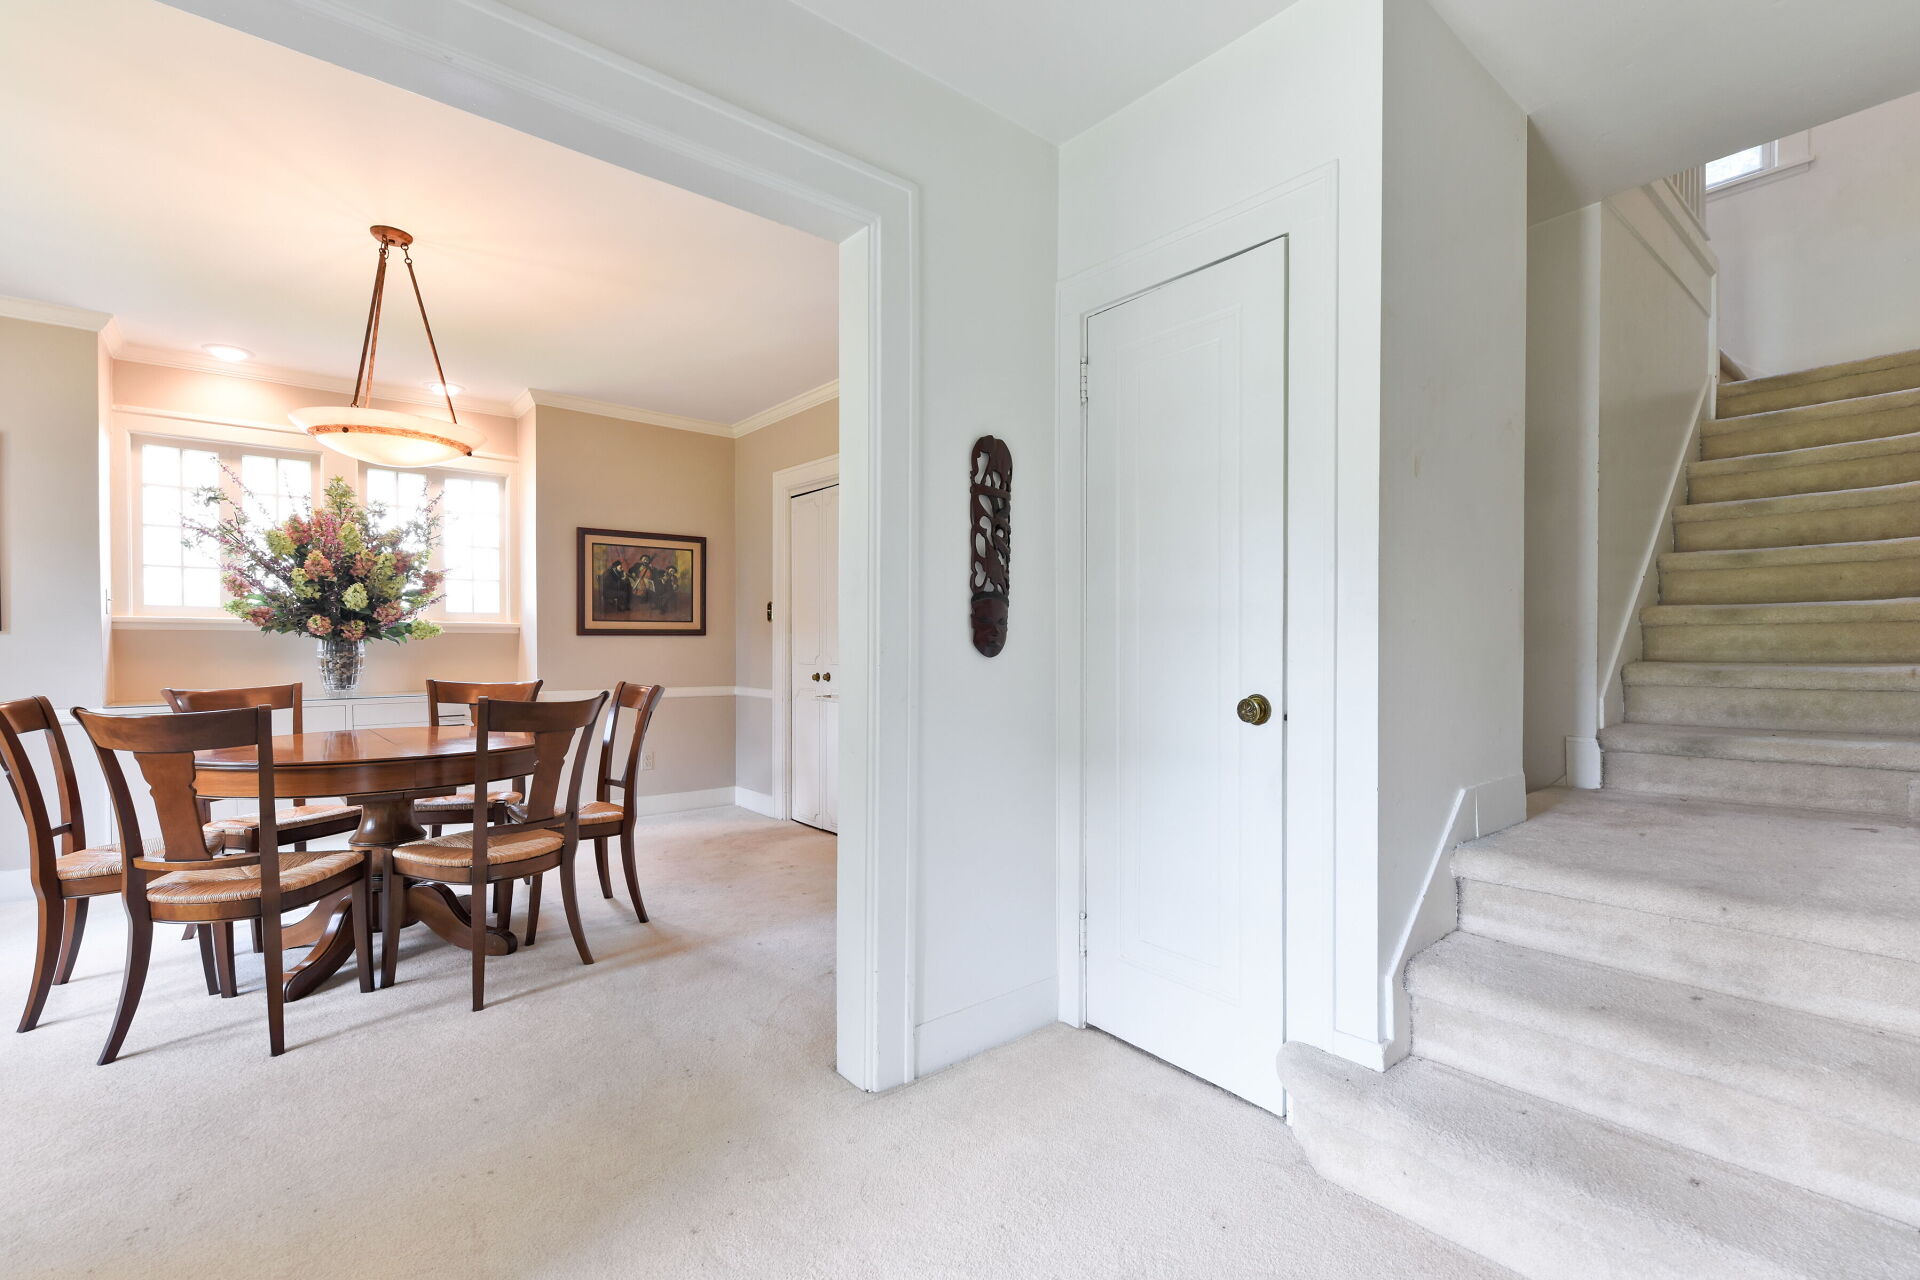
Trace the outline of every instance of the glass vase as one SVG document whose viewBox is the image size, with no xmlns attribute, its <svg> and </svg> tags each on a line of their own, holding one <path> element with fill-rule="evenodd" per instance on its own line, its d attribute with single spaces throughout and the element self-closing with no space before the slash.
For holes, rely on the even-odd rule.
<svg viewBox="0 0 1920 1280">
<path fill-rule="evenodd" d="M 365 640 L 348 640 L 338 636 L 326 636 L 317 641 L 317 654 L 320 680 L 327 697 L 349 697 L 356 693 L 363 667 Z"/>
</svg>

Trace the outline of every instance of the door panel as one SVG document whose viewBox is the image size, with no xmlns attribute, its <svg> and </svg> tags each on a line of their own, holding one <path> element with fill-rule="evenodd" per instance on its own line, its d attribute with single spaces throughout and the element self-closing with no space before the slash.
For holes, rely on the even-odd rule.
<svg viewBox="0 0 1920 1280">
<path fill-rule="evenodd" d="M 790 501 L 790 595 L 789 606 L 791 815 L 796 821 L 837 832 L 838 695 L 833 686 L 838 674 L 837 526 L 838 485 L 794 496 Z"/>
<path fill-rule="evenodd" d="M 1282 1105 L 1274 1058 L 1284 1035 L 1282 909 L 1284 716 L 1286 255 L 1284 240 L 1269 243 L 1094 315 L 1088 323 L 1086 710 L 1087 1003 L 1089 1022 L 1272 1110 Z M 1235 712 L 1241 698 L 1258 692 L 1275 706 L 1268 724 L 1245 724 Z"/>
</svg>

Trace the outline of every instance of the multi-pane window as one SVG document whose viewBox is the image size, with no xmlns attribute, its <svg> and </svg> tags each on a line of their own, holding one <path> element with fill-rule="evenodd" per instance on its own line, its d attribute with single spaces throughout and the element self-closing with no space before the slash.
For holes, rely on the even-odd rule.
<svg viewBox="0 0 1920 1280">
<path fill-rule="evenodd" d="M 150 607 L 218 608 L 221 599 L 217 559 L 206 539 L 189 539 L 187 525 L 207 521 L 207 509 L 199 504 L 199 491 L 219 482 L 219 457 L 215 451 L 145 443 L 139 449 L 140 491 L 139 577 L 142 603 Z"/>
<path fill-rule="evenodd" d="M 441 546 L 435 567 L 443 572 L 443 599 L 436 612 L 449 617 L 499 617 L 504 611 L 505 587 L 504 528 L 504 482 L 500 477 L 398 471 L 369 467 L 365 473 L 366 500 L 384 508 L 388 528 L 412 519 L 435 497 L 440 499 Z"/>
<path fill-rule="evenodd" d="M 241 457 L 239 471 L 241 485 L 245 492 L 250 522 L 257 524 L 280 524 L 290 516 L 304 512 L 312 501 L 313 487 L 313 464 L 307 460 L 276 456 L 247 454 Z"/>
</svg>

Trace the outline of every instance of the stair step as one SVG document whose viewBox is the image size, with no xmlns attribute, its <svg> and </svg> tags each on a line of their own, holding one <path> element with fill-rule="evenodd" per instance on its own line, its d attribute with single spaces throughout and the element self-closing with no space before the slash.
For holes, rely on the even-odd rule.
<svg viewBox="0 0 1920 1280">
<path fill-rule="evenodd" d="M 1908 434 L 1689 462 L 1689 499 L 1695 503 L 1863 488 L 1920 480 L 1920 432 Z"/>
<path fill-rule="evenodd" d="M 1905 435 L 1920 431 L 1920 390 L 1899 390 L 1882 394 L 1709 420 L 1701 424 L 1701 458 L 1720 459 Z"/>
<path fill-rule="evenodd" d="M 1280 1052 L 1280 1075 L 1290 1097 L 1290 1122 L 1315 1168 L 1329 1179 L 1495 1261 L 1534 1277 L 1615 1276 L 1646 1280 L 1834 1280 L 1888 1280 L 1920 1274 L 1920 1234 L 1903 1224 L 1621 1128 L 1580 1112 L 1417 1057 L 1379 1074 L 1298 1043 Z"/>
<path fill-rule="evenodd" d="M 1781 374 L 1722 383 L 1718 389 L 1716 413 L 1721 418 L 1858 397 L 1920 386 L 1920 351 L 1906 351 Z"/>
<path fill-rule="evenodd" d="M 1407 972 L 1419 1056 L 1905 1222 L 1920 1225 L 1920 1041 L 1458 932 L 1420 954 Z"/>
<path fill-rule="evenodd" d="M 1657 661 L 1726 662 L 1902 663 L 1920 661 L 1920 598 L 1796 603 L 1664 604 L 1641 609 L 1644 657 Z"/>
<path fill-rule="evenodd" d="M 1920 1038 L 1920 833 L 1910 827 L 1804 810 L 1740 806 L 1610 791 L 1536 792 L 1531 820 L 1460 847 L 1451 862 L 1459 881 L 1460 927 L 1475 934 L 1800 1011 Z"/>
<path fill-rule="evenodd" d="M 1842 491 L 1686 504 L 1673 511 L 1675 549 L 1681 551 L 1745 549 L 1920 538 L 1920 483 L 1908 482 Z"/>
<path fill-rule="evenodd" d="M 1870 733 L 1907 733 L 1920 731 L 1920 666 L 1729 663 L 1635 662 L 1623 671 L 1627 721 L 1640 723 Z"/>
<path fill-rule="evenodd" d="M 1658 560 L 1662 603 L 1783 603 L 1920 597 L 1920 537 L 1793 546 L 1662 553 Z"/>
<path fill-rule="evenodd" d="M 1875 815 L 1901 822 L 1920 820 L 1920 737 L 1746 729 L 1703 726 L 1627 723 L 1610 726 L 1600 732 L 1605 786 L 1621 790 L 1758 805 L 1779 805 Z"/>
</svg>

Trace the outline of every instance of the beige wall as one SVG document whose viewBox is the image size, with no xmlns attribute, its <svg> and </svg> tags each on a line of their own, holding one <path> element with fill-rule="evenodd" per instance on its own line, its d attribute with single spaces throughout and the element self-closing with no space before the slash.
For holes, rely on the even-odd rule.
<svg viewBox="0 0 1920 1280">
<path fill-rule="evenodd" d="M 744 689 L 767 690 L 771 684 L 772 623 L 767 619 L 767 606 L 772 597 L 771 532 L 772 511 L 771 476 L 777 471 L 838 453 L 839 403 L 837 398 L 781 420 L 737 440 L 734 459 L 734 538 L 736 550 L 735 683 Z M 737 786 L 765 795 L 771 793 L 771 702 L 765 697 L 742 696 L 735 701 L 735 769 Z"/>
<path fill-rule="evenodd" d="M 554 690 L 604 689 L 623 679 L 681 688 L 734 685 L 733 440 L 540 405 L 534 412 L 532 457 L 536 553 L 523 614 L 534 619 L 536 670 Z M 581 636 L 577 633 L 575 541 L 580 526 L 707 537 L 708 618 L 705 636 Z M 668 697 L 657 714 L 650 742 L 659 766 L 639 779 L 641 794 L 664 794 L 734 786 L 733 697 Z"/>
</svg>

